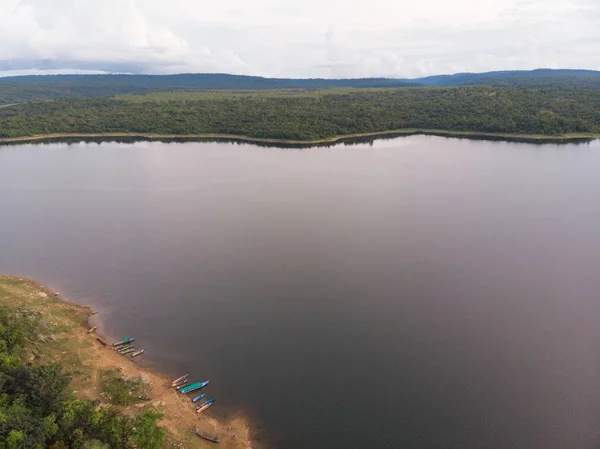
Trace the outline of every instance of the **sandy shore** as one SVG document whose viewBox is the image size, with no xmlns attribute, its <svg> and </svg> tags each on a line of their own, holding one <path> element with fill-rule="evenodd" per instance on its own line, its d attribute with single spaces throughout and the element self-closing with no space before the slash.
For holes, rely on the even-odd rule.
<svg viewBox="0 0 600 449">
<path fill-rule="evenodd" d="M 242 415 L 222 421 L 211 416 L 210 409 L 199 416 L 189 398 L 170 388 L 171 378 L 139 365 L 133 359 L 121 355 L 110 347 L 105 347 L 95 339 L 101 334 L 101 325 L 95 333 L 88 334 L 88 319 L 94 313 L 90 308 L 61 300 L 57 294 L 27 278 L 0 275 L 0 304 L 7 307 L 23 309 L 40 315 L 48 327 L 39 340 L 32 344 L 29 359 L 35 363 L 60 362 L 73 377 L 72 388 L 79 398 L 106 401 L 99 384 L 99 375 L 103 370 L 116 369 L 125 377 L 140 378 L 149 387 L 151 400 L 127 407 L 119 407 L 123 413 L 136 414 L 144 410 L 154 409 L 165 415 L 159 424 L 167 429 L 170 435 L 166 447 L 183 448 L 199 448 L 214 447 L 215 445 L 192 434 L 191 428 L 221 436 L 219 447 L 234 449 L 248 449 L 257 447 L 251 438 L 248 421 Z"/>
<path fill-rule="evenodd" d="M 354 139 L 413 135 L 417 134 L 446 137 L 483 138 L 528 142 L 560 141 L 593 139 L 600 138 L 600 134 L 585 133 L 554 135 L 494 133 L 476 132 L 421 129 L 400 129 L 394 130 L 357 134 L 343 135 L 320 139 L 310 140 L 297 140 L 262 138 L 258 138 L 240 135 L 218 134 L 166 134 L 144 133 L 128 133 L 124 132 L 110 133 L 59 133 L 8 138 L 0 138 L 0 143 L 34 142 L 51 139 L 90 138 L 122 138 L 131 137 L 152 140 L 162 140 L 177 139 L 190 140 L 199 139 L 232 140 L 270 144 L 297 145 L 321 145 L 337 143 Z"/>
</svg>

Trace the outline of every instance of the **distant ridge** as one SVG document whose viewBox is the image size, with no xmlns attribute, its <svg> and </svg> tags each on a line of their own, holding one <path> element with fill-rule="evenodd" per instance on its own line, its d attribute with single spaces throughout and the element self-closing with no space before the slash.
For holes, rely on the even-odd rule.
<svg viewBox="0 0 600 449">
<path fill-rule="evenodd" d="M 311 79 L 269 78 L 253 76 L 222 74 L 133 75 L 116 74 L 106 75 L 34 75 L 0 78 L 0 105 L 65 98 L 108 97 L 123 94 L 140 94 L 159 91 L 237 90 L 302 89 L 347 88 L 388 88 L 430 86 L 456 86 L 481 84 L 499 87 L 546 88 L 577 88 L 600 89 L 600 71 L 563 69 L 538 69 L 529 71 L 501 71 L 481 73 L 461 73 L 449 75 L 440 75 L 411 79 L 375 78 L 340 79 Z"/>
<path fill-rule="evenodd" d="M 577 87 L 600 88 L 600 71 L 572 69 L 538 69 L 526 71 L 522 70 L 508 71 L 498 71 L 479 73 L 460 73 L 448 75 L 438 75 L 414 79 L 410 81 L 428 86 L 455 86 L 480 84 L 497 86 L 528 87 Z"/>
<path fill-rule="evenodd" d="M 381 87 L 403 87 L 416 84 L 412 80 L 396 78 L 349 78 L 345 79 L 313 78 L 271 78 L 256 76 L 227 74 L 223 73 L 185 73 L 183 74 L 161 75 L 135 74 L 99 74 L 31 75 L 0 77 L 0 86 L 5 85 L 19 83 L 70 83 L 86 81 L 99 84 L 106 83 L 135 85 L 142 88 L 168 87 L 181 88 L 195 88 L 204 90 L 219 89 L 262 89 L 354 87 L 358 88 Z"/>
<path fill-rule="evenodd" d="M 193 91 L 204 90 L 256 90 L 279 89 L 318 89 L 342 87 L 356 88 L 395 87 L 415 86 L 416 84 L 406 80 L 379 78 L 347 79 L 296 79 L 268 78 L 252 76 L 223 74 L 134 75 L 112 74 L 110 75 L 32 75 L 0 78 L 0 105 L 5 104 L 66 98 L 106 97 L 123 94 L 140 94 L 149 92 L 183 90 Z"/>
</svg>

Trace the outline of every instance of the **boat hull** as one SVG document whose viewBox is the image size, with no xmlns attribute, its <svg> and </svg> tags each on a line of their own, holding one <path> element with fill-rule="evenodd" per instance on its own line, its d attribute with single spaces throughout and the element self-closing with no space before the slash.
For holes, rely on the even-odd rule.
<svg viewBox="0 0 600 449">
<path fill-rule="evenodd" d="M 189 374 L 186 374 L 176 379 L 171 382 L 171 385 L 174 386 L 180 382 L 188 378 Z"/>
<path fill-rule="evenodd" d="M 198 412 L 196 413 L 201 413 L 207 409 L 214 403 L 215 399 L 214 397 L 209 400 L 205 402 L 198 406 L 196 410 Z"/>
<path fill-rule="evenodd" d="M 188 393 L 202 388 L 208 384 L 209 382 L 207 381 L 203 381 L 205 382 L 197 382 L 185 387 L 178 390 L 182 393 Z"/>
<path fill-rule="evenodd" d="M 192 399 L 192 403 L 193 403 L 197 402 L 207 396 L 206 395 L 205 393 L 202 394 Z"/>
<path fill-rule="evenodd" d="M 208 409 L 208 408 L 212 406 L 213 403 L 211 401 L 211 403 L 204 406 L 198 409 L 197 408 L 197 413 L 199 413 L 199 414 L 203 412 Z"/>
<path fill-rule="evenodd" d="M 128 344 L 133 342 L 134 340 L 135 342 L 135 338 L 131 338 L 129 337 L 113 344 L 114 347 L 116 347 Z"/>
<path fill-rule="evenodd" d="M 221 439 L 220 438 L 220 437 L 215 435 L 195 430 L 194 433 L 200 437 L 207 440 L 215 443 L 219 443 Z"/>
</svg>

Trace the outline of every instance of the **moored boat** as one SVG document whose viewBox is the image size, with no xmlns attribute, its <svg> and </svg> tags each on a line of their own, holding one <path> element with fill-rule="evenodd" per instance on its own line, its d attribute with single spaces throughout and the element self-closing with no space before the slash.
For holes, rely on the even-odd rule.
<svg viewBox="0 0 600 449">
<path fill-rule="evenodd" d="M 122 346 L 114 349 L 117 351 L 118 352 L 126 351 L 125 350 L 134 348 L 134 345 L 124 345 L 126 346 Z"/>
<path fill-rule="evenodd" d="M 130 348 L 125 351 L 119 352 L 121 353 L 119 354 L 126 355 L 135 351 L 135 349 L 134 348 Z"/>
<path fill-rule="evenodd" d="M 210 381 L 205 381 L 203 382 L 198 382 L 190 385 L 179 390 L 182 393 L 188 393 L 202 388 L 207 385 Z"/>
<path fill-rule="evenodd" d="M 195 428 L 194 433 L 197 435 L 202 438 L 215 443 L 219 443 L 220 441 L 220 437 L 215 435 L 204 432 L 199 431 Z"/>
<path fill-rule="evenodd" d="M 174 387 L 178 390 L 182 388 L 188 384 L 188 380 L 186 379 L 183 380 L 176 384 L 172 385 L 172 387 Z"/>
<path fill-rule="evenodd" d="M 206 394 L 204 393 L 192 399 L 192 403 L 194 403 L 204 398 L 205 396 L 206 398 Z"/>
<path fill-rule="evenodd" d="M 97 328 L 97 326 L 94 326 L 88 330 L 88 334 L 95 332 Z"/>
<path fill-rule="evenodd" d="M 189 374 L 186 374 L 176 379 L 171 382 L 171 385 L 174 386 L 180 382 L 188 378 L 189 376 Z"/>
<path fill-rule="evenodd" d="M 101 344 L 104 346 L 108 346 L 108 342 L 101 337 L 97 337 L 96 340 Z"/>
<path fill-rule="evenodd" d="M 131 343 L 136 340 L 134 339 L 136 338 L 127 337 L 118 342 L 113 343 L 113 346 L 116 347 L 130 343 Z"/>
<path fill-rule="evenodd" d="M 215 399 L 214 397 L 209 400 L 205 402 L 196 408 L 197 413 L 201 413 L 207 409 L 214 403 Z"/>
<path fill-rule="evenodd" d="M 140 349 L 140 350 L 133 352 L 131 355 L 132 358 L 142 355 L 144 353 L 144 349 Z"/>
</svg>

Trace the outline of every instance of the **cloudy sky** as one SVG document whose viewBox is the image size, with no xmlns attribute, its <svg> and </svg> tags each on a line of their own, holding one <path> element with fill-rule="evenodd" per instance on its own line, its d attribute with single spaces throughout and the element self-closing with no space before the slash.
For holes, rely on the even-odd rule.
<svg viewBox="0 0 600 449">
<path fill-rule="evenodd" d="M 415 77 L 433 74 L 510 69 L 530 69 L 539 67 L 600 69 L 600 0 L 221 0 L 0 0 L 0 74 L 68 72 L 170 73 L 193 72 L 221 72 L 280 77 Z"/>
</svg>

